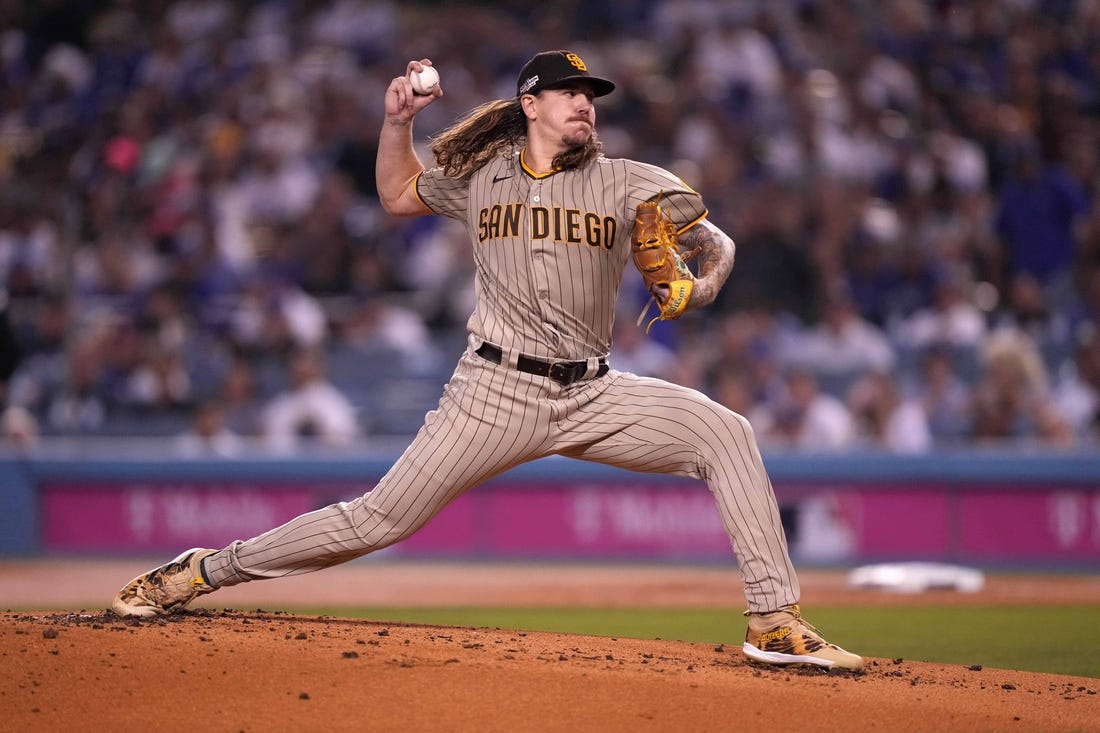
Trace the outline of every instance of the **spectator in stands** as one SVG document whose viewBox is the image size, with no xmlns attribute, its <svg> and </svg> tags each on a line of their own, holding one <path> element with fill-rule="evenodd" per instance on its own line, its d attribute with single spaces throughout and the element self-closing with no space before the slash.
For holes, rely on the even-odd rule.
<svg viewBox="0 0 1100 733">
<path fill-rule="evenodd" d="M 142 340 L 140 360 L 126 377 L 119 400 L 131 407 L 169 411 L 180 411 L 189 407 L 193 399 L 193 387 L 191 378 L 178 352 L 162 345 L 154 339 L 148 338 Z"/>
<path fill-rule="evenodd" d="M 66 296 L 52 293 L 38 298 L 31 302 L 31 312 L 20 319 L 9 318 L 17 340 L 19 350 L 24 360 L 34 359 L 40 356 L 48 357 L 58 353 L 63 349 L 72 323 Z"/>
<path fill-rule="evenodd" d="M 253 437 L 259 433 L 259 417 L 264 396 L 257 384 L 257 378 L 249 361 L 245 357 L 235 356 L 227 365 L 220 377 L 215 399 L 222 408 L 226 427 L 233 432 L 242 436 Z"/>
<path fill-rule="evenodd" d="M 814 452 L 835 452 L 855 447 L 857 443 L 856 427 L 852 414 L 843 401 L 820 390 L 815 376 L 810 370 L 803 368 L 791 368 L 786 375 L 786 392 L 776 404 L 762 406 L 753 412 L 754 425 L 762 446 L 786 448 Z"/>
<path fill-rule="evenodd" d="M 39 425 L 43 435 L 92 435 L 101 431 L 105 424 L 112 401 L 107 382 L 106 364 L 104 351 L 110 328 L 102 323 L 96 323 L 76 338 L 66 351 L 37 355 L 24 361 L 10 382 L 10 404 L 26 409 Z"/>
<path fill-rule="evenodd" d="M 360 435 L 355 407 L 348 398 L 326 379 L 322 355 L 313 350 L 300 349 L 290 357 L 290 385 L 267 403 L 260 417 L 260 432 L 269 447 L 277 451 L 284 451 L 312 443 L 330 447 L 347 447 Z"/>
<path fill-rule="evenodd" d="M 921 309 L 929 306 L 933 300 L 937 279 L 932 262 L 932 257 L 921 249 L 910 237 L 903 237 L 894 258 L 894 278 L 890 286 L 886 316 L 882 325 L 887 331 L 889 337 L 894 341 L 894 336 L 891 330 L 896 324 Z"/>
<path fill-rule="evenodd" d="M 61 254 L 59 232 L 56 223 L 47 218 L 40 202 L 21 200 L 27 196 L 23 193 L 8 206 L 0 205 L 0 290 L 5 290 L 15 296 L 37 296 L 54 291 L 62 284 L 64 259 Z"/>
<path fill-rule="evenodd" d="M 789 314 L 807 323 L 817 315 L 817 297 L 820 287 L 811 258 L 807 222 L 809 215 L 804 195 L 792 186 L 763 184 L 749 194 L 749 200 L 745 202 L 737 239 L 737 264 L 719 295 L 714 307 L 722 313 L 748 308 L 766 308 L 772 312 Z"/>
<path fill-rule="evenodd" d="M 328 338 L 328 325 L 326 316 L 320 302 L 295 284 L 279 277 L 262 275 L 254 278 L 235 306 L 229 322 L 229 336 L 239 350 L 252 354 L 277 353 L 300 348 L 314 349 L 323 347 Z"/>
<path fill-rule="evenodd" d="M 341 324 L 337 336 L 340 343 L 353 347 L 367 355 L 377 355 L 382 358 L 395 358 L 402 368 L 423 372 L 436 363 L 438 355 L 429 330 L 415 310 L 388 299 L 384 294 L 355 299 Z"/>
<path fill-rule="evenodd" d="M 933 345 L 948 345 L 952 347 L 974 349 L 980 345 L 987 331 L 986 315 L 969 299 L 970 278 L 958 268 L 950 268 L 939 273 L 934 289 L 933 303 L 929 307 L 921 308 L 900 322 L 893 330 L 893 338 L 903 348 L 920 350 Z"/>
<path fill-rule="evenodd" d="M 1077 247 L 1078 227 L 1090 208 L 1086 192 L 1072 175 L 1062 167 L 1045 161 L 1036 141 L 1024 139 L 1018 142 L 1010 175 L 998 195 L 997 232 L 1003 241 L 1009 276 L 1028 273 L 1046 287 L 1061 289 L 1068 287 Z"/>
<path fill-rule="evenodd" d="M 750 376 L 736 369 L 722 369 L 710 379 L 708 392 L 714 400 L 737 413 L 748 418 L 752 425 L 758 424 L 754 417 L 757 407 L 756 390 Z"/>
<path fill-rule="evenodd" d="M 1069 338 L 1069 324 L 1065 315 L 1052 309 L 1049 304 L 1048 295 L 1035 275 L 1023 271 L 1016 274 L 1009 280 L 1004 307 L 994 316 L 993 323 L 994 328 L 1014 328 L 1027 333 L 1036 343 L 1040 344 L 1065 341 Z"/>
<path fill-rule="evenodd" d="M 801 337 L 801 325 L 796 319 L 783 312 L 776 313 L 762 307 L 739 309 L 725 316 L 716 324 L 706 343 L 713 385 L 710 389 L 718 390 L 727 372 L 743 374 L 753 403 L 772 403 L 785 391 L 785 377 L 780 360 L 788 345 Z"/>
<path fill-rule="evenodd" d="M 911 391 L 920 404 L 925 415 L 933 442 L 939 444 L 957 444 L 969 431 L 969 402 L 970 392 L 967 383 L 960 377 L 950 347 L 932 346 L 922 352 L 919 356 L 917 372 Z"/>
<path fill-rule="evenodd" d="M 27 409 L 20 406 L 0 406 L 0 445 L 6 444 L 23 450 L 32 449 L 38 444 L 40 434 L 38 421 Z"/>
<path fill-rule="evenodd" d="M 970 402 L 971 438 L 984 443 L 1001 440 L 1029 440 L 1045 446 L 1065 448 L 1074 443 L 1072 428 L 1052 404 L 1047 371 L 1038 350 L 1027 335 L 1015 330 L 1003 329 L 992 334 L 982 348 L 983 374 L 973 390 Z"/>
<path fill-rule="evenodd" d="M 469 255 L 465 232 L 457 221 L 432 216 L 431 221 L 411 229 L 407 258 L 402 259 L 402 280 L 414 292 L 418 310 L 424 313 L 426 322 L 436 329 L 463 329 L 469 312 L 475 307 L 476 299 L 472 283 L 474 262 Z M 364 279 L 358 278 L 352 292 L 361 292 Z M 384 275 L 388 274 L 382 267 L 376 267 Z M 374 257 L 380 257 L 385 253 L 379 252 Z"/>
<path fill-rule="evenodd" d="M 900 454 L 918 454 L 927 452 L 932 446 L 932 435 L 923 406 L 918 400 L 903 396 L 900 386 L 891 372 L 872 370 L 859 379 L 851 388 L 847 401 L 855 420 L 860 437 L 868 446 Z"/>
<path fill-rule="evenodd" d="M 174 438 L 173 445 L 176 455 L 195 458 L 213 457 L 228 458 L 237 457 L 243 453 L 245 445 L 241 437 L 227 427 L 226 414 L 222 405 L 216 399 L 198 403 L 193 409 L 189 428 Z"/>
<path fill-rule="evenodd" d="M 783 355 L 783 362 L 811 369 L 819 375 L 840 376 L 854 375 L 870 369 L 890 370 L 895 365 L 896 357 L 893 347 L 882 330 L 862 317 L 843 288 L 837 288 L 827 297 L 821 322 L 807 331 L 802 337 L 789 343 Z"/>
<path fill-rule="evenodd" d="M 1100 439 L 1100 336 L 1094 330 L 1083 335 L 1076 346 L 1073 358 L 1060 368 L 1054 387 L 1052 404 L 1081 442 L 1093 445 Z"/>
</svg>

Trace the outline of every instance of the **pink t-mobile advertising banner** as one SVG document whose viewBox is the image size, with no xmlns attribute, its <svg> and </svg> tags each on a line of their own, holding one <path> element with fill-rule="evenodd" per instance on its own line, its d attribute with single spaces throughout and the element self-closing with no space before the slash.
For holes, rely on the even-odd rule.
<svg viewBox="0 0 1100 733">
<path fill-rule="evenodd" d="M 1100 489 L 1068 486 L 1027 489 L 972 486 L 961 488 L 933 484 L 859 485 L 785 484 L 776 487 L 793 556 L 806 561 L 833 562 L 876 558 L 1100 562 Z M 496 483 L 478 488 L 452 503 L 419 532 L 385 552 L 394 556 L 419 557 L 590 558 L 718 560 L 730 557 L 731 546 L 713 497 L 702 484 L 676 480 L 665 482 Z M 51 551 L 169 551 L 188 546 L 223 546 L 235 539 L 246 539 L 330 502 L 357 498 L 367 487 L 345 483 L 317 485 L 300 483 L 182 481 L 161 483 L 49 484 L 42 491 L 42 542 Z"/>
<path fill-rule="evenodd" d="M 307 486 L 280 486 L 192 482 L 174 483 L 140 483 L 131 484 L 89 485 L 45 485 L 42 492 L 43 544 L 49 550 L 77 551 L 100 550 L 165 550 L 182 546 L 222 546 L 235 539 L 246 539 L 270 529 L 303 512 L 314 508 L 315 490 Z"/>
</svg>

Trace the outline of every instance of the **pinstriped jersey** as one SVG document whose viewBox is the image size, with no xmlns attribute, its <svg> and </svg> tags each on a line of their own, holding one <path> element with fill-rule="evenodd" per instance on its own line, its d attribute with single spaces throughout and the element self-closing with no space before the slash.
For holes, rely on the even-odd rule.
<svg viewBox="0 0 1100 733">
<path fill-rule="evenodd" d="M 708 214 L 700 195 L 671 173 L 655 166 L 626 159 L 600 158 L 583 168 L 538 175 L 525 164 L 522 151 L 494 158 L 467 178 L 447 178 L 439 167 L 423 171 L 416 179 L 416 194 L 435 213 L 463 221 L 474 247 L 476 306 L 467 326 L 473 336 L 497 344 L 505 350 L 544 359 L 582 360 L 609 353 L 615 307 L 624 267 L 630 256 L 630 239 L 637 204 L 661 195 L 660 204 L 682 233 Z"/>
</svg>

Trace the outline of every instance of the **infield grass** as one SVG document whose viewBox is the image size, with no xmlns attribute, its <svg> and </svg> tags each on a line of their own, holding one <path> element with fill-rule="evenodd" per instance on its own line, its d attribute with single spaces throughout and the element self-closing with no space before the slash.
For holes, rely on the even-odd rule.
<svg viewBox="0 0 1100 733">
<path fill-rule="evenodd" d="M 806 610 L 808 619 L 830 640 L 847 649 L 871 658 L 905 659 L 1100 678 L 1100 609 L 1094 606 L 1036 607 L 999 605 L 964 607 L 886 607 L 862 608 L 821 606 Z M 746 620 L 730 610 L 694 609 L 503 608 L 332 608 L 301 610 L 305 613 L 398 622 L 559 632 L 605 636 L 719 643 L 738 649 L 742 641 Z"/>
</svg>

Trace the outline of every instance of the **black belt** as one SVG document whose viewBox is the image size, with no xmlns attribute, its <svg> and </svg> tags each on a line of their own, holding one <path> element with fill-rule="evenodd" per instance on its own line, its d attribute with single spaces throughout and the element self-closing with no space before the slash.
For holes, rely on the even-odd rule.
<svg viewBox="0 0 1100 733">
<path fill-rule="evenodd" d="M 584 361 L 570 362 L 546 362 L 523 355 L 519 355 L 517 359 L 516 368 L 521 371 L 549 378 L 562 385 L 567 386 L 582 379 L 588 371 L 588 362 Z M 491 362 L 498 364 L 503 364 L 503 352 L 501 348 L 488 342 L 483 342 L 475 353 L 479 356 Z M 600 357 L 596 377 L 601 377 L 609 371 L 609 366 L 605 358 Z"/>
</svg>

